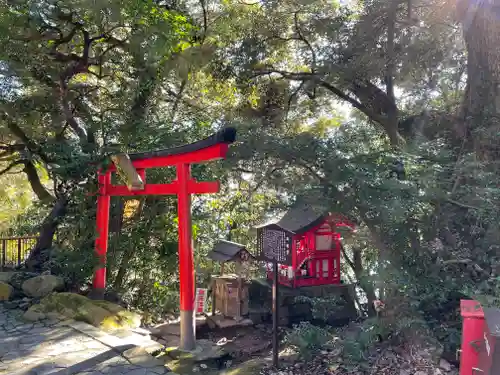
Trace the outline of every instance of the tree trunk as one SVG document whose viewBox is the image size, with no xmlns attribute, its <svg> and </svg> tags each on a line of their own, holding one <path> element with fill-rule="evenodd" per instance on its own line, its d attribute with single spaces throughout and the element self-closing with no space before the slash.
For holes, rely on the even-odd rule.
<svg viewBox="0 0 500 375">
<path fill-rule="evenodd" d="M 43 185 L 39 177 L 34 164 L 30 161 L 25 161 L 24 164 L 25 164 L 24 171 L 27 177 L 33 191 L 41 202 L 49 202 L 55 198 L 47 191 L 47 190 Z"/>
<path fill-rule="evenodd" d="M 134 254 L 135 249 L 133 246 L 129 245 L 124 252 L 120 264 L 120 266 L 113 284 L 113 289 L 116 291 L 120 291 L 122 287 L 124 279 L 125 279 L 126 273 L 128 269 L 128 265 Z"/>
<path fill-rule="evenodd" d="M 355 269 L 354 270 L 356 274 L 357 279 L 360 280 L 360 285 L 365 292 L 368 302 L 368 312 L 369 316 L 374 316 L 376 312 L 375 311 L 373 303 L 377 298 L 376 296 L 374 287 L 372 282 L 366 279 L 366 275 L 363 268 L 362 263 L 362 250 L 356 247 L 353 251 L 353 261 Z"/>
<path fill-rule="evenodd" d="M 113 284 L 113 289 L 116 291 L 120 291 L 122 287 L 128 268 L 129 263 L 133 256 L 135 251 L 135 248 L 129 244 L 122 257 L 120 264 L 120 266 Z M 139 219 L 142 215 L 143 210 L 145 205 L 145 199 L 141 199 L 138 210 L 135 213 L 132 221 Z"/>
<path fill-rule="evenodd" d="M 66 213 L 67 201 L 64 197 L 60 197 L 55 203 L 49 214 L 44 220 L 41 227 L 39 237 L 26 262 L 26 266 L 28 269 L 33 271 L 40 270 L 44 264 L 50 259 L 50 252 L 53 242 L 53 238 L 61 219 Z"/>
<path fill-rule="evenodd" d="M 461 131 L 468 147 L 474 150 L 480 160 L 487 161 L 498 159 L 499 146 L 497 140 L 497 135 L 500 131 L 500 119 L 498 118 L 500 105 L 498 101 L 500 78 L 500 25 L 498 21 L 498 10 L 500 6 L 500 0 L 494 0 L 490 2 L 481 2 L 463 1 L 459 2 L 458 13 L 461 19 L 464 37 L 468 54 L 467 77 L 467 87 L 462 107 L 464 119 L 464 125 Z"/>
<path fill-rule="evenodd" d="M 375 313 L 373 302 L 377 299 L 374 288 L 372 283 L 366 280 L 362 263 L 362 249 L 355 247 L 352 249 L 353 253 L 353 259 L 351 260 L 346 253 L 345 248 L 341 245 L 342 254 L 345 260 L 354 272 L 356 279 L 365 293 L 368 301 L 368 315 L 372 317 Z"/>
<path fill-rule="evenodd" d="M 391 145 L 398 146 L 404 142 L 398 130 L 399 118 L 399 112 L 394 99 L 371 82 L 364 80 L 365 81 L 356 80 L 358 81 L 353 81 L 350 87 L 350 91 L 358 98 L 361 105 L 369 110 L 369 113 L 373 113 L 373 116 L 368 116 L 371 120 L 379 123 L 385 131 L 390 141 Z"/>
</svg>

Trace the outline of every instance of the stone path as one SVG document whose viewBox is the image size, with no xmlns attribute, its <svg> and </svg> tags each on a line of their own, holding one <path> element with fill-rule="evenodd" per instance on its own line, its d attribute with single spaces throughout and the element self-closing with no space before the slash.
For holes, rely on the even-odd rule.
<svg viewBox="0 0 500 375">
<path fill-rule="evenodd" d="M 84 323 L 72 322 L 46 321 L 34 323 L 27 323 L 21 320 L 22 310 L 7 310 L 0 301 L 0 375 L 117 375 L 154 375 L 173 374 L 158 360 L 146 352 L 136 338 L 129 340 L 106 334 L 95 328 Z"/>
</svg>

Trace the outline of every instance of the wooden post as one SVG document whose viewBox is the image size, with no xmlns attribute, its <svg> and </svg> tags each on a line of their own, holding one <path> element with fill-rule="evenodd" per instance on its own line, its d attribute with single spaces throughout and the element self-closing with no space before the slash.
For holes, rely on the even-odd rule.
<svg viewBox="0 0 500 375">
<path fill-rule="evenodd" d="M 273 349 L 273 366 L 277 369 L 279 364 L 278 362 L 279 358 L 278 357 L 279 346 L 278 339 L 278 321 L 279 317 L 278 296 L 278 262 L 274 260 L 273 265 L 273 276 L 272 299 L 272 303 L 273 325 L 273 337 L 272 341 Z"/>
<path fill-rule="evenodd" d="M 19 267 L 21 264 L 22 245 L 21 239 L 22 238 L 18 238 L 17 255 L 17 263 Z"/>
<path fill-rule="evenodd" d="M 242 280 L 241 276 L 238 276 L 238 291 L 239 301 L 239 305 L 238 309 L 239 311 L 238 315 L 240 319 L 243 319 L 242 315 L 243 311 L 243 295 Z"/>
<path fill-rule="evenodd" d="M 241 320 L 242 318 L 242 306 L 243 302 L 242 293 L 242 276 L 241 278 L 242 270 L 242 266 L 241 261 L 237 260 L 235 263 L 235 270 L 237 277 L 237 292 L 238 312 L 236 318 L 236 320 Z"/>
<path fill-rule="evenodd" d="M 212 288 L 212 316 L 215 316 L 216 314 L 216 288 L 217 284 L 216 280 L 218 279 L 213 278 L 211 282 Z"/>
<path fill-rule="evenodd" d="M 3 239 L 2 242 L 2 267 L 5 267 L 6 261 L 6 239 Z"/>
</svg>

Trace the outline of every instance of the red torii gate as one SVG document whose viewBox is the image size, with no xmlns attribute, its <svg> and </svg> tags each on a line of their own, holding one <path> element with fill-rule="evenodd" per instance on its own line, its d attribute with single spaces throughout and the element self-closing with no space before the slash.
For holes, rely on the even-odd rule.
<svg viewBox="0 0 500 375">
<path fill-rule="evenodd" d="M 203 140 L 190 144 L 174 148 L 142 153 L 122 154 L 112 157 L 114 164 L 107 168 L 98 172 L 99 193 L 97 201 L 97 237 L 95 243 L 96 252 L 100 259 L 102 266 L 95 271 L 93 282 L 93 288 L 96 295 L 103 295 L 106 285 L 106 269 L 105 264 L 108 245 L 110 196 L 165 195 L 177 195 L 178 199 L 179 267 L 180 291 L 180 320 L 181 325 L 180 348 L 184 350 L 191 350 L 195 348 L 195 331 L 194 308 L 195 290 L 191 222 L 191 194 L 215 193 L 219 191 L 220 186 L 218 181 L 206 182 L 198 182 L 191 175 L 190 165 L 225 158 L 230 144 L 235 141 L 236 133 L 235 128 L 227 128 Z M 175 165 L 177 178 L 173 182 L 162 184 L 147 184 L 145 170 L 149 168 L 155 168 Z M 117 171 L 117 166 L 127 175 L 130 185 L 111 185 L 111 174 Z"/>
</svg>

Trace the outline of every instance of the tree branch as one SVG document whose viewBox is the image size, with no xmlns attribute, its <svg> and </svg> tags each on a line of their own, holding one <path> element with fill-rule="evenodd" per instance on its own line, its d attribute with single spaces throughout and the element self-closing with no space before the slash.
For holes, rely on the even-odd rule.
<svg viewBox="0 0 500 375">
<path fill-rule="evenodd" d="M 311 81 L 326 89 L 334 94 L 341 99 L 348 102 L 353 107 L 359 110 L 372 120 L 384 125 L 387 123 L 387 118 L 376 113 L 365 106 L 355 99 L 351 97 L 338 88 L 322 79 L 315 74 L 304 72 L 297 73 L 278 70 L 271 69 L 269 70 L 264 70 L 258 71 L 259 75 L 273 74 L 280 74 L 284 78 L 296 81 Z"/>
<path fill-rule="evenodd" d="M 142 56 L 136 55 L 134 58 L 136 64 L 136 68 L 139 73 L 137 90 L 130 109 L 125 125 L 128 130 L 124 144 L 132 143 L 128 137 L 134 136 L 132 134 L 140 128 L 140 124 L 146 117 L 149 111 L 149 106 L 151 101 L 160 81 L 159 74 L 162 68 L 154 68 L 147 65 Z"/>
<path fill-rule="evenodd" d="M 302 34 L 298 18 L 299 11 L 298 11 L 294 13 L 294 26 L 298 37 L 297 39 L 301 41 L 306 45 L 310 52 L 312 61 L 311 62 L 311 71 L 314 75 L 316 72 L 316 55 L 314 50 L 312 46 L 308 40 Z"/>
<path fill-rule="evenodd" d="M 4 114 L 4 118 L 7 122 L 7 126 L 14 135 L 17 138 L 33 153 L 38 155 L 45 163 L 49 164 L 49 159 L 47 155 L 42 151 L 41 147 L 31 140 L 17 124 L 9 118 L 7 114 Z"/>
<path fill-rule="evenodd" d="M 466 204 L 450 199 L 446 199 L 445 201 L 451 204 L 464 208 L 475 210 L 480 210 L 480 208 L 478 207 Z"/>
<path fill-rule="evenodd" d="M 0 158 L 2 158 L 10 156 L 17 152 L 21 151 L 21 150 L 25 149 L 26 146 L 23 144 L 6 144 L 4 145 L 0 145 L 0 154 Z"/>
<path fill-rule="evenodd" d="M 354 107 L 359 110 L 372 120 L 377 122 L 385 127 L 387 123 L 387 117 L 378 114 L 373 111 L 359 102 L 345 94 L 339 89 L 329 83 L 325 81 L 320 81 L 320 86 L 326 88 L 340 98 L 350 103 Z"/>
<path fill-rule="evenodd" d="M 257 70 L 256 76 L 262 75 L 279 74 L 285 79 L 302 82 L 311 82 L 326 89 L 335 95 L 363 113 L 371 120 L 380 124 L 385 131 L 392 145 L 396 147 L 405 142 L 398 133 L 398 110 L 395 102 L 390 100 L 385 92 L 381 90 L 375 85 L 368 81 L 359 80 L 355 80 L 350 83 L 350 89 L 361 101 L 357 100 L 316 74 L 309 72 L 290 72 L 272 68 Z"/>
<path fill-rule="evenodd" d="M 175 123 L 174 122 L 177 112 L 179 105 L 182 99 L 182 96 L 187 85 L 187 81 L 185 78 L 181 83 L 178 94 L 176 96 L 172 109 L 171 123 Z"/>
<path fill-rule="evenodd" d="M 16 161 L 15 161 L 10 164 L 5 168 L 1 170 L 0 171 L 0 176 L 8 172 L 12 169 L 18 165 L 23 164 L 23 162 L 22 160 L 18 160 Z"/>
<path fill-rule="evenodd" d="M 55 203 L 52 209 L 43 221 L 39 232 L 40 234 L 34 247 L 30 253 L 26 263 L 28 269 L 35 270 L 41 266 L 50 258 L 47 252 L 42 251 L 52 247 L 54 235 L 62 218 L 66 214 L 67 202 L 66 198 L 60 197 Z"/>
<path fill-rule="evenodd" d="M 443 261 L 439 262 L 443 265 L 461 264 L 467 264 L 472 263 L 472 260 L 470 259 L 452 259 L 450 260 Z"/>
<path fill-rule="evenodd" d="M 342 254 L 344 259 L 348 264 L 351 268 L 353 272 L 356 272 L 356 268 L 353 261 L 351 260 L 347 254 L 343 245 L 341 244 L 340 246 Z"/>
<path fill-rule="evenodd" d="M 79 125 L 74 116 L 74 114 L 70 107 L 69 101 L 67 97 L 67 91 L 64 84 L 61 82 L 60 98 L 61 102 L 61 106 L 63 114 L 67 122 L 72 129 L 77 135 L 80 139 L 81 142 L 87 142 L 87 132 L 84 128 Z"/>
<path fill-rule="evenodd" d="M 201 44 L 203 44 L 205 40 L 208 33 L 208 12 L 206 6 L 206 0 L 199 0 L 200 4 L 202 8 L 203 16 L 203 34 L 201 40 Z"/>
<path fill-rule="evenodd" d="M 33 191 L 37 196 L 40 201 L 44 202 L 48 202 L 53 200 L 54 198 L 47 190 L 41 182 L 35 167 L 33 163 L 28 160 L 23 161 L 25 167 L 23 171 L 26 173 L 29 182 Z"/>
</svg>

